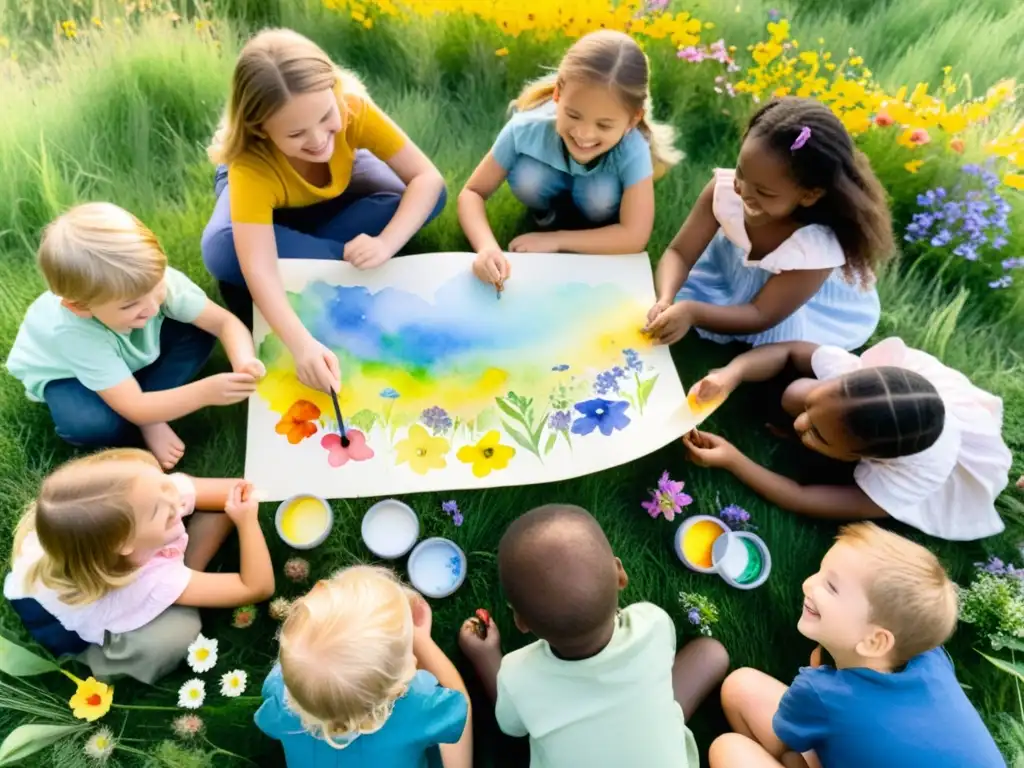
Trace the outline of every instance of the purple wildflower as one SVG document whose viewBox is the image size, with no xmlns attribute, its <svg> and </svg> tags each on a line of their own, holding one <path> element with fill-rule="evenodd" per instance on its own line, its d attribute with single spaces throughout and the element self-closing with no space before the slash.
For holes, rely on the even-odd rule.
<svg viewBox="0 0 1024 768">
<path fill-rule="evenodd" d="M 548 427 L 553 431 L 559 431 L 564 432 L 568 431 L 571 425 L 572 416 L 569 411 L 556 411 L 550 414 L 548 422 Z"/>
<path fill-rule="evenodd" d="M 420 419 L 423 424 L 430 429 L 435 436 L 447 433 L 453 427 L 453 422 L 446 410 L 438 406 L 434 406 L 424 410 L 421 414 Z"/>
<path fill-rule="evenodd" d="M 698 625 L 702 623 L 700 612 L 695 607 L 688 612 L 687 617 L 691 624 Z"/>
<path fill-rule="evenodd" d="M 1024 268 L 1024 257 L 1015 257 L 1013 258 L 1009 258 L 1002 261 L 1001 266 L 1004 271 L 1008 271 L 1013 269 Z"/>
<path fill-rule="evenodd" d="M 990 556 L 988 560 L 984 563 L 975 563 L 974 566 L 983 572 L 999 576 L 1007 576 L 1022 579 L 1024 579 L 1024 567 L 1020 568 L 1016 568 L 1012 563 L 1006 563 L 996 556 Z"/>
<path fill-rule="evenodd" d="M 458 513 L 459 509 L 456 500 L 450 500 L 442 502 L 442 511 L 446 514 L 450 516 L 456 513 Z"/>
<path fill-rule="evenodd" d="M 464 519 L 462 514 L 458 509 L 453 513 L 452 518 L 453 523 L 456 527 L 460 527 L 463 523 Z"/>
<path fill-rule="evenodd" d="M 661 515 L 670 522 L 674 520 L 675 515 L 681 513 L 681 509 L 691 504 L 694 499 L 683 492 L 684 483 L 680 481 L 675 481 L 671 479 L 666 470 L 659 480 L 657 489 L 651 491 L 651 500 L 643 501 L 641 505 L 653 519 Z"/>
<path fill-rule="evenodd" d="M 719 513 L 719 518 L 724 522 L 733 530 L 749 530 L 753 527 L 750 524 L 751 515 L 747 511 L 735 504 L 731 504 L 722 509 Z"/>
<path fill-rule="evenodd" d="M 1013 283 L 1013 277 L 1010 275 L 1004 275 L 999 278 L 988 283 L 989 287 L 993 289 L 1002 289 L 1010 287 Z"/>
</svg>

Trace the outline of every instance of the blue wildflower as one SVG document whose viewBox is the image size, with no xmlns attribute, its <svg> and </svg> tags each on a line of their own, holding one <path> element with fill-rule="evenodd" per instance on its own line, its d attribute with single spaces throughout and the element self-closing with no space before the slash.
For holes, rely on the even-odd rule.
<svg viewBox="0 0 1024 768">
<path fill-rule="evenodd" d="M 1012 269 L 1024 268 L 1024 257 L 1015 257 L 1003 260 L 1001 264 L 1003 270 L 1008 271 Z"/>
<path fill-rule="evenodd" d="M 432 430 L 433 435 L 438 436 L 446 433 L 453 427 L 453 421 L 448 414 L 447 411 L 439 406 L 434 406 L 425 410 L 421 413 L 420 420 L 426 427 Z"/>
<path fill-rule="evenodd" d="M 701 615 L 699 609 L 693 608 L 688 612 L 687 617 L 691 624 L 698 625 L 702 623 Z"/>
<path fill-rule="evenodd" d="M 455 527 L 461 527 L 464 521 L 464 517 L 460 511 L 456 510 L 452 516 L 452 520 Z"/>
<path fill-rule="evenodd" d="M 399 392 L 393 388 L 387 387 L 380 391 L 379 396 L 386 399 L 396 399 L 400 397 Z"/>
<path fill-rule="evenodd" d="M 574 434 L 586 436 L 598 428 L 604 436 L 609 436 L 616 430 L 622 430 L 632 421 L 625 413 L 630 404 L 626 401 L 611 401 L 600 398 L 590 400 L 578 403 L 573 407 L 583 415 L 574 421 L 571 430 Z"/>
<path fill-rule="evenodd" d="M 450 500 L 442 502 L 442 511 L 446 514 L 450 516 L 458 512 L 459 511 L 457 503 L 455 500 Z"/>
<path fill-rule="evenodd" d="M 751 515 L 746 510 L 734 504 L 731 504 L 722 509 L 719 513 L 719 517 L 727 526 L 733 530 L 748 530 L 752 527 L 750 524 Z"/>
<path fill-rule="evenodd" d="M 964 164 L 961 169 L 963 173 L 974 176 L 975 175 L 979 175 L 981 172 L 981 167 L 976 164 Z"/>
<path fill-rule="evenodd" d="M 1003 276 L 993 281 L 989 282 L 989 287 L 995 289 L 1002 289 L 1010 287 L 1013 282 L 1013 277 L 1009 275 L 1003 275 Z"/>
<path fill-rule="evenodd" d="M 952 236 L 948 229 L 943 229 L 930 240 L 930 244 L 934 247 L 941 247 L 951 242 Z"/>
<path fill-rule="evenodd" d="M 571 425 L 572 416 L 569 411 L 556 411 L 550 414 L 548 421 L 548 427 L 553 431 L 568 431 Z"/>
</svg>

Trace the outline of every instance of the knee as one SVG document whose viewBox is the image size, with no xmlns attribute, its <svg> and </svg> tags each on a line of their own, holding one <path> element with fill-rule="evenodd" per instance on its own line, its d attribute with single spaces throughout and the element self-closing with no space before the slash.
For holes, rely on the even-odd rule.
<svg viewBox="0 0 1024 768">
<path fill-rule="evenodd" d="M 104 447 L 117 446 L 127 442 L 129 424 L 125 419 L 101 402 L 94 404 L 77 403 L 74 408 L 64 409 L 54 409 L 51 405 L 51 413 L 54 419 L 55 429 L 59 437 L 72 445 L 87 447 Z"/>
<path fill-rule="evenodd" d="M 737 757 L 744 755 L 747 738 L 737 733 L 727 733 L 719 736 L 712 743 L 708 752 L 708 759 L 710 768 L 728 768 L 745 764 L 741 761 L 737 761 Z"/>
<path fill-rule="evenodd" d="M 520 157 L 509 173 L 508 178 L 509 187 L 515 197 L 526 207 L 537 210 L 543 210 L 550 205 L 553 194 L 553 170 L 540 162 L 528 157 Z"/>
<path fill-rule="evenodd" d="M 730 658 L 727 650 L 721 642 L 713 638 L 707 637 L 701 637 L 690 642 L 699 649 L 702 668 L 713 672 L 713 678 L 717 681 L 723 680 L 727 675 L 730 663 Z"/>
<path fill-rule="evenodd" d="M 168 658 L 187 657 L 189 646 L 194 642 L 200 633 L 202 628 L 199 611 L 195 608 L 175 605 L 166 610 L 174 614 L 172 621 L 165 621 L 162 628 L 161 639 L 168 651 Z"/>
<path fill-rule="evenodd" d="M 203 261 L 211 275 L 218 280 L 235 284 L 242 284 L 243 280 L 238 262 L 233 236 L 233 230 L 230 223 L 226 224 L 211 220 L 203 232 L 201 239 L 201 250 Z"/>
<path fill-rule="evenodd" d="M 597 223 L 606 221 L 618 215 L 621 202 L 622 192 L 618 183 L 610 178 L 598 178 L 589 181 L 585 184 L 577 186 L 574 192 L 574 202 L 583 214 L 589 221 Z"/>
<path fill-rule="evenodd" d="M 759 680 L 763 678 L 763 673 L 751 668 L 740 668 L 728 675 L 723 682 L 721 694 L 722 707 L 735 709 L 750 698 L 752 693 L 758 688 Z"/>
<path fill-rule="evenodd" d="M 785 412 L 794 418 L 800 415 L 805 409 L 807 398 L 811 391 L 821 384 L 818 380 L 814 379 L 800 378 L 788 385 L 782 396 L 782 406 Z"/>
</svg>

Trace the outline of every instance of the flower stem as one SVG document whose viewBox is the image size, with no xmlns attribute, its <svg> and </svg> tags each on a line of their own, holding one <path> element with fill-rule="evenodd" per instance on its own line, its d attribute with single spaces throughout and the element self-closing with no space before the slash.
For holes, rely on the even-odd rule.
<svg viewBox="0 0 1024 768">
<path fill-rule="evenodd" d="M 127 710 L 156 711 L 176 711 L 178 707 L 150 705 L 128 705 L 115 703 L 111 706 L 115 708 Z"/>
</svg>

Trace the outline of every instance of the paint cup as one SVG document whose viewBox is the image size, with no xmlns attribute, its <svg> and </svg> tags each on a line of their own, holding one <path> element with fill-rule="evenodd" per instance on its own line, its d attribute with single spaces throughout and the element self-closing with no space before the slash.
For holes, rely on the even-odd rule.
<svg viewBox="0 0 1024 768">
<path fill-rule="evenodd" d="M 376 556 L 383 559 L 397 559 L 411 550 L 419 536 L 419 524 L 417 515 L 411 507 L 404 503 L 395 499 L 384 499 L 373 505 L 365 514 L 362 520 L 361 531 L 362 538 L 368 549 Z"/>
<path fill-rule="evenodd" d="M 675 550 L 678 558 L 690 569 L 700 573 L 715 573 L 712 549 L 715 542 L 730 531 L 727 525 L 719 518 L 706 515 L 696 515 L 686 519 L 677 530 L 675 538 Z"/>
<path fill-rule="evenodd" d="M 766 581 L 771 570 L 771 558 L 769 550 L 763 540 L 755 534 L 745 531 L 731 531 L 716 540 L 712 547 L 712 558 L 715 570 L 725 582 L 738 589 L 749 590 L 759 587 Z"/>
<path fill-rule="evenodd" d="M 333 526 L 333 512 L 327 501 L 319 497 L 307 494 L 299 494 L 285 499 L 278 507 L 275 518 L 275 524 L 279 537 L 287 544 L 295 549 L 308 550 L 315 548 L 325 541 Z"/>
<path fill-rule="evenodd" d="M 465 554 L 454 542 L 444 538 L 432 537 L 417 544 L 410 554 L 407 567 L 410 581 L 414 588 L 427 597 L 442 598 L 453 594 L 462 584 L 466 576 L 467 560 Z"/>
</svg>

